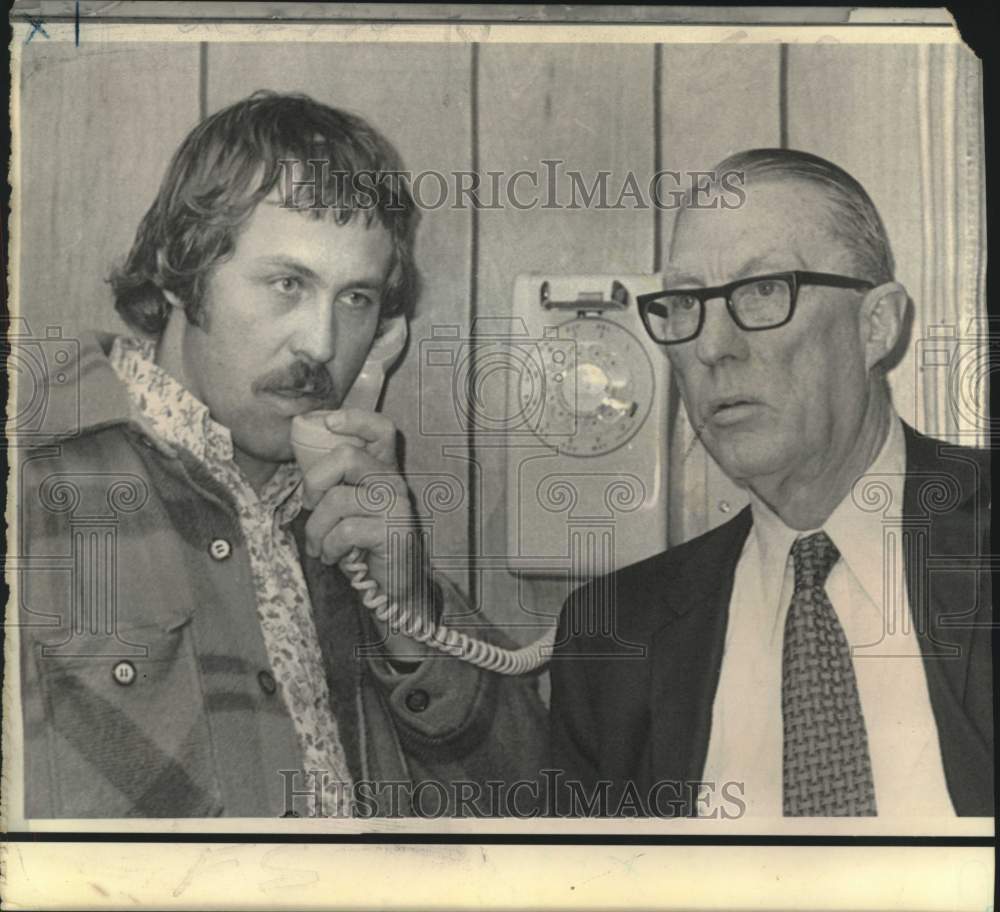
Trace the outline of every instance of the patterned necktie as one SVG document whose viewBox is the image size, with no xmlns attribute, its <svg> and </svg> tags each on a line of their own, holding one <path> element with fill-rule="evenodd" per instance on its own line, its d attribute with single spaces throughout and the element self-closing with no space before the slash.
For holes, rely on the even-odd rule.
<svg viewBox="0 0 1000 912">
<path fill-rule="evenodd" d="M 796 541 L 792 549 L 794 565 L 794 591 L 785 623 L 782 666 L 783 756 L 783 808 L 785 816 L 874 816 L 877 812 L 866 730 L 848 642 L 824 588 L 827 577 L 840 556 L 836 547 L 824 531 Z"/>
</svg>

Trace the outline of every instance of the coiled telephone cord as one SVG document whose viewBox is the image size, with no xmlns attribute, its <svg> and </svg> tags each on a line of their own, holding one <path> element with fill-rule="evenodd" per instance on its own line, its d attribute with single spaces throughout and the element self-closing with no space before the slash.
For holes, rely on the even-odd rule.
<svg viewBox="0 0 1000 912">
<path fill-rule="evenodd" d="M 342 566 L 349 575 L 351 586 L 361 594 L 363 603 L 379 620 L 418 642 L 427 644 L 439 651 L 458 658 L 483 669 L 505 675 L 519 675 L 537 669 L 550 658 L 556 635 L 556 624 L 537 641 L 518 649 L 510 650 L 472 637 L 462 632 L 438 625 L 401 608 L 395 602 L 390 603 L 387 595 L 379 591 L 379 584 L 367 576 L 369 567 L 362 559 L 361 549 L 354 548 Z"/>
</svg>

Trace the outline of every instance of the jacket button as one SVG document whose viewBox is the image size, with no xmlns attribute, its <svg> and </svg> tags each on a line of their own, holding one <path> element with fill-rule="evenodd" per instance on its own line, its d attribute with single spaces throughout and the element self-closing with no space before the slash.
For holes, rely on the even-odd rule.
<svg viewBox="0 0 1000 912">
<path fill-rule="evenodd" d="M 422 712 L 429 706 L 430 698 L 426 691 L 421 689 L 417 689 L 410 692 L 406 697 L 405 702 L 408 709 L 416 714 Z"/>
<path fill-rule="evenodd" d="M 219 538 L 212 541 L 209 548 L 209 552 L 212 558 L 218 561 L 226 560 L 231 555 L 232 549 L 231 544 L 225 539 Z"/>
<path fill-rule="evenodd" d="M 113 668 L 112 673 L 114 680 L 119 684 L 125 686 L 131 685 L 134 681 L 136 677 L 136 670 L 133 664 L 128 661 L 120 661 Z"/>
<path fill-rule="evenodd" d="M 272 695 L 276 692 L 277 686 L 276 682 L 273 676 L 270 672 L 261 670 L 258 674 L 257 679 L 261 690 L 268 695 Z"/>
</svg>

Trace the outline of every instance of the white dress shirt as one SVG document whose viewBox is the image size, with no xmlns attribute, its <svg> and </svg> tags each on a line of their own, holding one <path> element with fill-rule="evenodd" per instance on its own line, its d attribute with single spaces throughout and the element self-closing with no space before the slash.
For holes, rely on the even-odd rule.
<svg viewBox="0 0 1000 912">
<path fill-rule="evenodd" d="M 886 441 L 873 464 L 822 526 L 841 553 L 825 585 L 850 647 L 867 732 L 878 814 L 883 817 L 955 815 L 943 773 L 939 741 L 920 651 L 908 603 L 899 530 L 905 474 L 905 445 L 901 423 L 894 415 Z M 753 524 L 736 568 L 718 690 L 715 697 L 708 751 L 703 779 L 709 782 L 743 782 L 748 815 L 779 817 L 783 814 L 782 789 L 783 732 L 781 698 L 783 640 L 785 621 L 793 590 L 794 572 L 790 551 L 795 539 L 813 533 L 793 530 L 751 492 Z"/>
</svg>

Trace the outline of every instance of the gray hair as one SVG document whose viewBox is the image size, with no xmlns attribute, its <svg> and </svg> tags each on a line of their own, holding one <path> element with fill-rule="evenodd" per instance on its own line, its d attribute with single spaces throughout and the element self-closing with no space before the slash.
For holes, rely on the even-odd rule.
<svg viewBox="0 0 1000 912">
<path fill-rule="evenodd" d="M 844 170 L 826 159 L 803 151 L 775 148 L 765 148 L 738 152 L 728 157 L 715 168 L 716 173 L 743 172 L 745 186 L 752 179 L 772 178 L 801 180 L 812 184 L 823 191 L 833 208 L 830 227 L 835 237 L 843 243 L 853 256 L 859 276 L 878 285 L 894 280 L 894 259 L 885 226 L 872 200 L 861 184 Z"/>
</svg>

